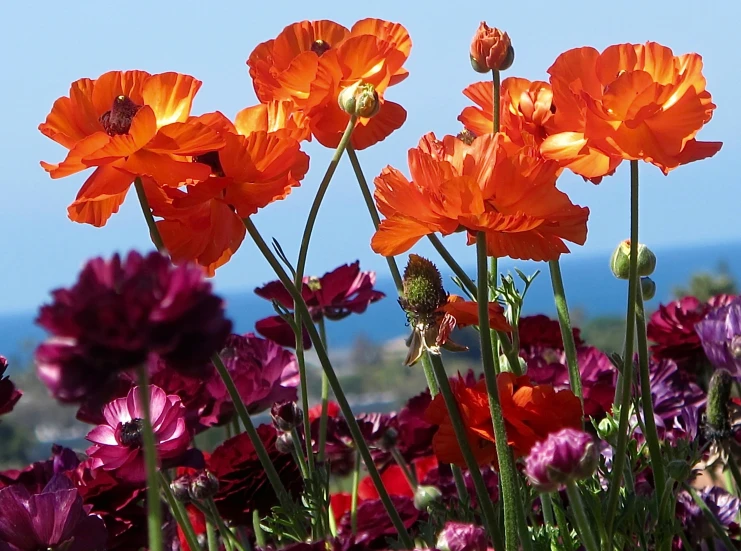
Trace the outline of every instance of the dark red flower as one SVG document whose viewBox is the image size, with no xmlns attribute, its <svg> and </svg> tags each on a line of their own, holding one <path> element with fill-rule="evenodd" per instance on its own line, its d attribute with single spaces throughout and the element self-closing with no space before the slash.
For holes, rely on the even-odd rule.
<svg viewBox="0 0 741 551">
<path fill-rule="evenodd" d="M 329 418 L 334 418 L 339 416 L 341 412 L 339 405 L 333 401 L 329 401 L 327 405 L 327 414 Z M 322 405 L 323 404 L 319 403 L 312 407 L 308 411 L 308 416 L 309 420 L 313 422 L 314 420 L 319 419 L 322 413 Z"/>
<path fill-rule="evenodd" d="M 271 507 L 278 504 L 277 498 L 268 480 L 247 433 L 242 433 L 224 442 L 215 449 L 207 461 L 207 468 L 219 479 L 219 490 L 214 499 L 218 509 L 223 518 L 238 524 L 251 525 L 253 510 L 267 514 Z M 303 481 L 298 467 L 290 454 L 280 454 L 275 447 L 276 432 L 272 425 L 261 425 L 256 429 L 270 456 L 271 460 L 285 487 L 297 499 L 303 490 Z"/>
<path fill-rule="evenodd" d="M 559 322 L 541 314 L 537 315 L 521 317 L 518 325 L 520 344 L 520 348 L 527 350 L 536 347 L 557 350 L 563 350 L 563 344 Z M 583 341 L 580 337 L 580 329 L 572 328 L 576 347 L 583 345 Z"/>
<path fill-rule="evenodd" d="M 8 362 L 6 358 L 0 355 L 0 415 L 8 413 L 12 410 L 22 395 L 21 391 L 17 389 L 7 376 L 3 377 L 4 374 L 8 367 Z"/>
<path fill-rule="evenodd" d="M 437 467 L 430 469 L 425 477 L 419 481 L 423 485 L 433 486 L 441 490 L 443 502 L 454 504 L 459 502 L 460 500 L 452 471 L 449 464 L 439 463 Z M 479 467 L 488 493 L 493 502 L 497 502 L 499 495 L 499 480 L 497 475 L 492 466 Z M 475 508 L 477 505 L 477 499 L 475 486 L 470 471 L 466 470 L 463 473 L 464 482 L 471 500 L 471 506 Z"/>
<path fill-rule="evenodd" d="M 38 375 L 58 400 L 79 401 L 89 392 L 105 384 L 117 372 L 138 366 L 145 362 L 150 354 L 156 354 L 174 368 L 193 371 L 202 367 L 213 353 L 219 349 L 230 332 L 232 323 L 224 317 L 223 301 L 211 293 L 211 284 L 205 281 L 201 269 L 188 265 L 173 267 L 168 259 L 156 252 L 143 257 L 132 251 L 124 260 L 117 254 L 109 261 L 97 257 L 87 263 L 74 287 L 53 291 L 54 302 L 41 308 L 37 322 L 53 336 L 36 350 Z"/>
<path fill-rule="evenodd" d="M 73 450 L 56 445 L 52 445 L 52 457 L 48 460 L 36 462 L 21 470 L 11 469 L 0 472 L 0 488 L 13 485 L 23 485 L 31 495 L 41 493 L 44 487 L 50 482 L 54 475 L 61 474 L 74 470 L 80 463 L 78 456 Z"/>
<path fill-rule="evenodd" d="M 341 266 L 319 277 L 303 277 L 302 296 L 308 307 L 314 321 L 324 318 L 331 320 L 339 320 L 353 313 L 359 314 L 364 312 L 370 304 L 383 298 L 385 294 L 374 289 L 376 278 L 375 272 L 360 272 L 359 261 Z M 257 321 L 256 330 L 262 335 L 284 346 L 295 347 L 295 338 L 292 330 L 278 315 Z M 254 290 L 257 295 L 268 300 L 275 300 L 289 310 L 293 310 L 293 299 L 280 281 L 274 281 Z M 304 342 L 309 343 L 308 335 L 304 335 Z"/>
<path fill-rule="evenodd" d="M 387 539 L 397 537 L 397 532 L 388 515 L 380 499 L 365 501 L 358 506 L 357 515 L 357 532 L 354 539 L 354 544 L 362 544 L 365 549 L 388 549 Z M 399 514 L 406 528 L 411 529 L 421 516 L 421 512 L 415 508 L 411 498 L 403 496 L 391 496 L 394 507 Z M 338 535 L 341 539 L 350 538 L 353 532 L 349 512 L 342 517 L 338 530 Z"/>
</svg>

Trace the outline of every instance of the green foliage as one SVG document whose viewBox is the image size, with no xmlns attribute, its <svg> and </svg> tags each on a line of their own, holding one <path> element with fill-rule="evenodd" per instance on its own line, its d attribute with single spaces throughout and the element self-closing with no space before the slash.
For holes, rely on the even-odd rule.
<svg viewBox="0 0 741 551">
<path fill-rule="evenodd" d="M 727 264 L 721 263 L 718 267 L 716 273 L 704 272 L 698 272 L 691 277 L 688 287 L 676 287 L 673 291 L 674 297 L 679 298 L 687 296 L 693 296 L 704 302 L 716 295 L 723 294 L 728 294 L 733 295 L 738 294 L 738 285 L 729 270 Z"/>
</svg>

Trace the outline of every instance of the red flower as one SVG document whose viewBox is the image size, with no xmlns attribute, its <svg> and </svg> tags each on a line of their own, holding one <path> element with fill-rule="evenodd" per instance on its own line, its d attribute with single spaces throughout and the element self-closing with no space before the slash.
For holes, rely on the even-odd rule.
<svg viewBox="0 0 741 551">
<path fill-rule="evenodd" d="M 551 319 L 544 315 L 535 315 L 531 316 L 524 316 L 520 318 L 518 326 L 520 345 L 520 349 L 530 350 L 534 348 L 556 350 L 563 350 L 563 343 L 559 321 Z M 572 330 L 576 347 L 583 345 L 583 341 L 580 337 L 580 329 L 575 327 Z"/>
<path fill-rule="evenodd" d="M 94 80 L 82 79 L 72 83 L 69 97 L 61 97 L 55 103 L 45 122 L 38 127 L 43 134 L 70 150 L 65 160 L 59 164 L 40 163 L 52 178 L 60 178 L 97 166 L 80 190 L 76 199 L 68 209 L 68 215 L 73 221 L 102 226 L 113 213 L 117 212 L 136 176 L 149 176 L 163 186 L 178 186 L 188 180 L 196 181 L 207 179 L 211 170 L 206 164 L 192 163 L 186 156 L 200 155 L 223 147 L 223 139 L 215 132 L 199 122 L 188 120 L 192 101 L 202 83 L 190 76 L 174 73 L 150 74 L 143 71 L 111 71 Z"/>
<path fill-rule="evenodd" d="M 545 140 L 541 148 L 543 155 L 560 163 L 586 178 L 598 178 L 614 171 L 621 161 L 642 159 L 659 167 L 665 174 L 680 165 L 712 156 L 720 150 L 721 142 L 698 142 L 694 137 L 710 119 L 715 108 L 702 73 L 702 59 L 697 53 L 675 56 L 669 48 L 653 42 L 648 42 L 644 45 L 624 44 L 610 46 L 601 53 L 590 47 L 572 49 L 560 55 L 548 71 L 553 92 L 553 102 L 557 107 L 553 120 L 555 132 Z"/>
<path fill-rule="evenodd" d="M 508 442 L 517 457 L 525 456 L 536 442 L 565 427 L 580 428 L 582 415 L 580 400 L 569 390 L 556 391 L 549 385 L 533 385 L 527 376 L 517 377 L 510 373 L 501 373 L 497 378 L 500 399 L 507 432 Z M 451 384 L 464 423 L 471 448 L 480 466 L 496 461 L 496 449 L 485 381 L 481 380 L 472 385 L 460 376 L 456 379 L 451 379 Z M 465 467 L 465 462 L 456 438 L 451 421 L 441 395 L 434 398 L 427 411 L 426 417 L 429 422 L 440 426 L 433 440 L 433 448 L 437 457 L 441 462 L 450 463 Z"/>
<path fill-rule="evenodd" d="M 472 40 L 470 48 L 470 55 L 473 68 L 478 72 L 485 73 L 494 70 L 505 70 L 510 67 L 514 59 L 514 54 L 508 34 L 496 28 L 491 28 L 482 20 Z"/>
<path fill-rule="evenodd" d="M 4 374 L 8 367 L 8 362 L 6 358 L 0 355 L 0 415 L 8 413 L 13 409 L 15 405 L 20 399 L 22 395 L 21 391 L 17 389 L 7 376 L 3 377 Z"/>
<path fill-rule="evenodd" d="M 312 407 L 308 411 L 308 416 L 309 420 L 313 422 L 321 417 L 322 411 L 322 403 L 319 403 Z M 340 408 L 338 404 L 333 401 L 329 401 L 327 405 L 327 414 L 329 418 L 337 418 L 340 414 Z"/>
</svg>

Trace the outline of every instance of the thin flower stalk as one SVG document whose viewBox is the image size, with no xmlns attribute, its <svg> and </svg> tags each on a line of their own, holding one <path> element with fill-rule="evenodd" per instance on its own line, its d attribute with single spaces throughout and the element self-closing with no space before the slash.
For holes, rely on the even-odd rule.
<svg viewBox="0 0 741 551">
<path fill-rule="evenodd" d="M 147 367 L 143 365 L 138 370 L 138 382 L 141 389 L 142 407 L 144 418 L 142 438 L 147 479 L 147 517 L 149 549 L 153 551 L 162 551 L 163 547 L 162 526 L 162 510 L 159 489 L 156 443 L 152 424 L 150 404 L 149 380 Z"/>
<path fill-rule="evenodd" d="M 151 239 L 157 250 L 164 253 L 166 250 L 161 236 L 154 220 L 151 210 L 143 185 L 141 178 L 137 177 L 135 180 L 134 184 L 138 199 L 148 227 Z"/>
<path fill-rule="evenodd" d="M 395 508 L 386 489 L 367 445 L 324 347 L 315 326 L 310 320 L 310 313 L 298 289 L 266 243 L 250 218 L 245 218 L 243 221 L 248 232 L 260 251 L 272 268 L 296 303 L 296 310 L 305 321 L 305 326 L 313 343 L 315 343 L 315 351 L 347 423 L 352 437 L 372 480 L 386 511 L 399 534 L 402 544 L 412 547 L 413 543 L 398 512 Z"/>
<path fill-rule="evenodd" d="M 184 534 L 189 547 L 192 549 L 199 549 L 198 539 L 189 517 L 185 509 L 184 505 L 175 498 L 170 487 L 170 482 L 160 470 L 160 487 L 170 508 L 171 513 L 182 530 Z"/>
<path fill-rule="evenodd" d="M 574 551 L 574 546 L 572 541 L 570 528 L 564 511 L 561 505 L 559 496 L 555 493 L 555 497 L 558 504 L 553 507 L 559 534 L 565 551 Z M 553 504 L 553 499 L 550 500 Z"/>
<path fill-rule="evenodd" d="M 431 397 L 434 398 L 439 392 L 439 386 L 436 379 L 434 369 L 431 361 L 429 355 L 423 354 L 421 358 L 423 369 L 428 388 L 430 391 Z"/>
<path fill-rule="evenodd" d="M 591 526 L 587 516 L 578 486 L 572 481 L 567 484 L 566 489 L 570 505 L 573 511 L 580 537 L 585 547 L 586 551 L 600 551 L 591 530 Z"/>
<path fill-rule="evenodd" d="M 492 78 L 492 132 L 495 134 L 500 131 L 500 111 L 501 89 L 501 84 L 500 71 L 495 69 L 491 70 Z M 492 256 L 490 260 L 489 275 L 490 278 L 498 279 L 497 257 Z M 496 293 L 495 289 L 490 289 L 490 300 L 496 300 Z"/>
<path fill-rule="evenodd" d="M 318 453 L 318 461 L 323 463 L 325 455 L 328 419 L 329 389 L 329 384 L 326 375 L 322 371 L 321 382 L 321 410 L 319 430 Z M 321 317 L 317 323 L 321 339 L 325 349 L 328 349 L 328 344 L 326 332 L 326 326 L 324 317 Z M 305 420 L 308 419 L 308 415 L 304 415 Z M 310 434 L 310 425 L 308 434 Z"/>
<path fill-rule="evenodd" d="M 735 549 L 736 545 L 732 542 L 723 526 L 702 498 L 698 494 L 695 489 L 685 483 L 684 488 L 691 496 L 707 520 L 713 528 L 717 536 L 719 537 L 726 549 Z"/>
<path fill-rule="evenodd" d="M 361 457 L 358 451 L 356 454 L 352 480 L 351 499 L 351 529 L 353 535 L 357 534 L 358 515 L 357 515 L 359 492 L 360 471 L 361 465 Z"/>
<path fill-rule="evenodd" d="M 208 551 L 219 551 L 219 544 L 217 535 L 213 523 L 207 520 L 206 524 L 206 528 L 207 540 Z"/>
</svg>

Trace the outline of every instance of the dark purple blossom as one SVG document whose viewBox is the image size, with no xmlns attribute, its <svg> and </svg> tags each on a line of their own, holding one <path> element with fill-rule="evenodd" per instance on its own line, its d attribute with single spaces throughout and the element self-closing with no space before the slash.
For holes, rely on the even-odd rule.
<svg viewBox="0 0 741 551">
<path fill-rule="evenodd" d="M 354 538 L 354 543 L 364 545 L 366 549 L 389 549 L 388 540 L 397 538 L 398 534 L 389 517 L 387 512 L 380 499 L 365 501 L 359 504 L 357 512 L 357 532 Z M 416 509 L 412 498 L 400 496 L 391 496 L 391 500 L 407 530 L 411 529 L 422 516 L 421 512 Z M 341 539 L 350 538 L 353 533 L 351 523 L 350 513 L 348 512 L 342 518 L 338 527 L 338 535 Z"/>
<path fill-rule="evenodd" d="M 539 349 L 563 350 L 563 342 L 559 322 L 541 314 L 540 315 L 524 316 L 520 318 L 518 326 L 520 345 L 521 350 L 528 351 Z M 578 347 L 584 344 L 580 336 L 580 330 L 574 327 L 572 330 L 576 346 Z"/>
<path fill-rule="evenodd" d="M 36 462 L 21 470 L 11 469 L 0 472 L 0 488 L 17 484 L 24 486 L 30 494 L 41 493 L 44 487 L 50 482 L 54 475 L 66 473 L 75 470 L 80 463 L 78 456 L 73 450 L 56 445 L 52 445 L 52 455 L 48 460 Z"/>
<path fill-rule="evenodd" d="M 383 298 L 385 294 L 374 289 L 376 278 L 375 272 L 360 272 L 359 261 L 341 266 L 319 277 L 304 277 L 301 292 L 314 321 L 324 318 L 331 320 L 339 320 L 353 313 L 358 314 L 363 313 L 370 304 Z M 289 325 L 278 316 L 272 316 L 257 322 L 256 329 L 259 333 L 283 346 L 295 347 L 295 336 Z M 268 300 L 274 300 L 290 311 L 294 309 L 293 299 L 280 281 L 274 281 L 254 290 L 257 295 Z M 310 346 L 308 335 L 304 331 L 304 341 L 306 348 Z"/>
<path fill-rule="evenodd" d="M 11 411 L 22 396 L 22 392 L 17 389 L 7 376 L 3 376 L 8 367 L 8 362 L 6 358 L 0 355 L 0 415 L 8 413 Z"/>
<path fill-rule="evenodd" d="M 471 524 L 451 521 L 445 524 L 437 539 L 436 548 L 442 551 L 486 551 L 488 546 L 488 540 L 484 527 Z"/>
<path fill-rule="evenodd" d="M 53 551 L 96 551 L 105 549 L 107 537 L 106 526 L 100 517 L 90 514 L 83 505 L 83 500 L 71 480 L 63 475 L 55 475 L 40 493 L 32 494 L 21 484 L 0 489 L 0 551 L 37 551 L 41 549 Z"/>
<path fill-rule="evenodd" d="M 213 294 L 200 269 L 189 265 L 173 267 L 168 259 L 158 253 L 150 253 L 147 257 L 131 251 L 123 261 L 117 254 L 109 261 L 99 258 L 88 261 L 73 287 L 52 291 L 53 302 L 42 307 L 36 322 L 51 334 L 51 338 L 37 348 L 36 355 L 37 369 L 40 377 L 57 399 L 70 402 L 79 401 L 89 392 L 101 387 L 118 372 L 142 365 L 151 354 L 156 354 L 174 368 L 189 371 L 199 370 L 223 344 L 231 329 L 231 322 L 225 318 L 222 300 Z"/>
<path fill-rule="evenodd" d="M 538 491 L 545 492 L 550 492 L 560 489 L 563 485 L 589 477 L 595 471 L 598 461 L 598 448 L 595 444 L 592 436 L 584 431 L 568 428 L 549 434 L 545 440 L 536 443 L 532 448 L 526 460 L 525 474 Z"/>
<path fill-rule="evenodd" d="M 680 522 L 690 543 L 693 545 L 692 549 L 707 549 L 701 546 L 708 538 L 715 538 L 715 531 L 689 493 L 682 490 L 677 496 L 676 517 Z M 739 530 L 736 520 L 739 513 L 740 505 L 739 499 L 720 488 L 715 486 L 703 489 L 699 494 L 702 499 L 719 522 L 732 535 L 736 535 Z M 715 541 L 720 543 L 720 539 Z"/>
<path fill-rule="evenodd" d="M 697 323 L 695 327 L 703 348 L 709 360 L 715 367 L 727 369 L 735 377 L 741 376 L 741 297 L 737 297 L 731 303 L 712 310 L 706 316 L 703 320 Z"/>
</svg>

